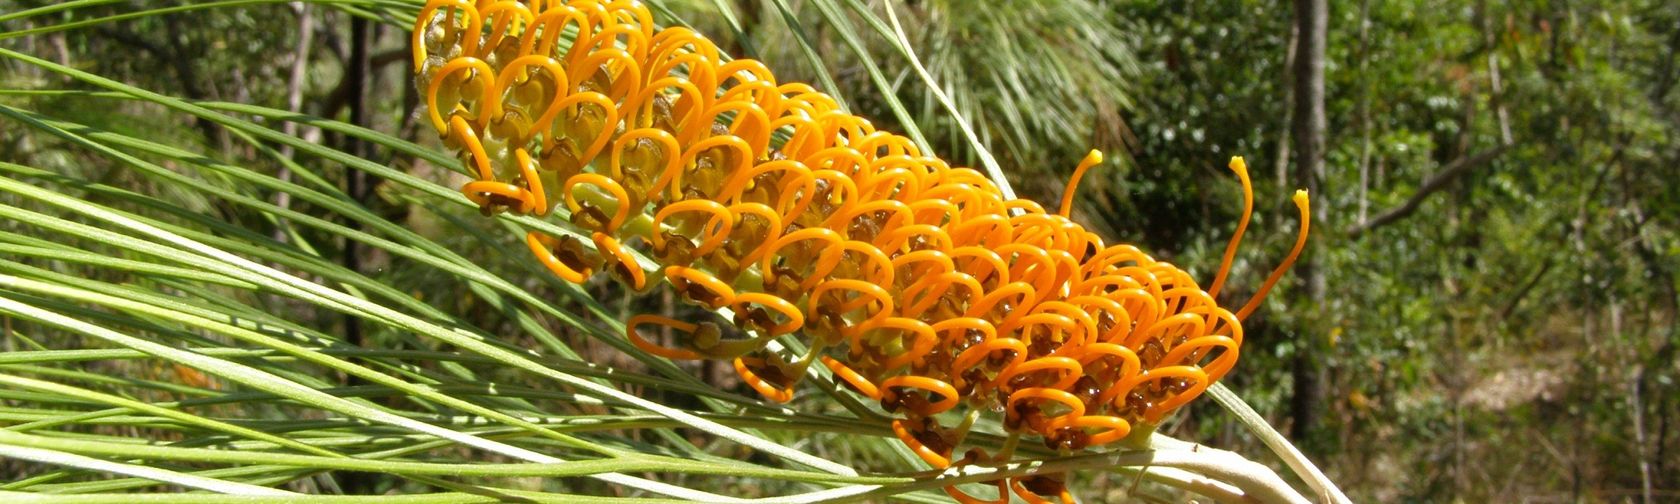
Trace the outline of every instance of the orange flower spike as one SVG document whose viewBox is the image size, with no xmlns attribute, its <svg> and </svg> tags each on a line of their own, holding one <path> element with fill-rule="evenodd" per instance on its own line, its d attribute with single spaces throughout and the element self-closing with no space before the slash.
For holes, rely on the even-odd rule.
<svg viewBox="0 0 1680 504">
<path fill-rule="evenodd" d="M 562 200 L 592 240 L 527 233 L 526 243 L 537 260 L 559 277 L 579 283 L 604 266 L 637 290 L 650 284 L 627 240 L 638 235 L 652 245 L 664 279 L 688 300 L 716 310 L 729 306 L 749 338 L 725 340 L 718 327 L 644 315 L 632 318 L 627 337 L 639 349 L 674 359 L 730 359 L 747 384 L 774 401 L 789 400 L 806 365 L 819 360 L 844 383 L 899 413 L 894 434 L 934 467 L 946 467 L 962 436 L 950 437 L 930 416 L 968 404 L 966 426 L 1001 398 L 1015 422 L 1003 453 L 966 462 L 1008 462 L 1018 438 L 1038 436 L 1050 446 L 1076 450 L 1123 440 L 1138 422 L 1153 423 L 1200 394 L 1235 366 L 1243 339 L 1241 326 L 1304 249 L 1309 213 L 1304 192 L 1295 198 L 1303 218 L 1296 247 L 1236 314 L 1216 304 L 1252 215 L 1253 193 L 1243 159 L 1230 162 L 1243 186 L 1244 211 L 1209 289 L 1201 290 L 1187 272 L 1124 244 L 1105 246 L 1102 238 L 1069 219 L 1080 182 L 1103 158 L 1093 150 L 1076 167 L 1054 212 L 1029 200 L 1007 199 L 982 173 L 924 156 L 910 139 L 875 129 L 867 119 L 842 112 L 837 101 L 803 83 L 779 83 L 763 63 L 745 59 L 726 62 L 715 44 L 687 28 L 657 29 L 647 8 L 634 0 L 529 0 L 429 0 L 413 32 L 416 79 L 433 125 L 476 177 L 462 191 L 485 210 L 543 214 Z M 1015 493 L 1030 502 L 1071 499 L 1058 476 L 997 479 L 1000 501 Z M 791 365 L 765 348 L 770 339 L 803 329 L 815 340 L 812 351 Z M 686 340 L 665 349 L 635 331 L 658 325 Z M 790 134 L 777 148 L 769 135 L 778 130 Z M 964 502 L 980 501 L 951 487 L 950 495 Z"/>
</svg>

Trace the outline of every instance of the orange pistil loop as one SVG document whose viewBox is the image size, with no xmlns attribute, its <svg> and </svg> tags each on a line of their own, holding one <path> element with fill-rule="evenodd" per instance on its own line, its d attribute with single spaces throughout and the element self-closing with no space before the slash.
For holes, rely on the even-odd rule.
<svg viewBox="0 0 1680 504">
<path fill-rule="evenodd" d="M 669 282 L 678 286 L 679 290 L 687 288 L 691 285 L 704 289 L 702 295 L 698 295 L 692 290 L 685 293 L 691 298 L 701 302 L 709 309 L 716 310 L 733 303 L 736 297 L 735 292 L 729 285 L 709 273 L 697 269 L 680 266 L 671 266 L 666 268 L 664 273 Z"/>
<path fill-rule="evenodd" d="M 698 212 L 710 215 L 701 232 L 705 239 L 695 251 L 699 254 L 706 254 L 712 252 L 726 240 L 735 224 L 734 214 L 725 206 L 714 201 L 702 199 L 693 199 L 676 202 L 666 206 L 656 213 L 654 220 L 655 231 L 652 237 L 652 244 L 657 249 L 663 249 L 665 245 L 664 233 L 656 231 L 669 218 L 677 214 L 687 212 Z"/>
<path fill-rule="evenodd" d="M 1270 290 L 1293 265 L 1304 248 L 1308 237 L 1311 218 L 1308 193 L 1303 190 L 1298 190 L 1292 199 L 1298 209 L 1300 217 L 1300 223 L 1297 240 L 1288 256 L 1267 278 L 1255 295 L 1237 312 L 1236 317 L 1239 321 L 1246 320 L 1247 316 L 1262 303 Z"/>
<path fill-rule="evenodd" d="M 1067 357 L 1052 356 L 1029 360 L 1016 366 L 1012 366 L 1000 373 L 993 381 L 993 386 L 1000 387 L 1006 387 L 1011 379 L 1020 375 L 1042 371 L 1052 371 L 1059 370 L 1063 372 L 1055 376 L 1057 381 L 1047 387 L 1057 389 L 1069 389 L 1082 375 L 1082 368 L 1079 362 Z"/>
<path fill-rule="evenodd" d="M 618 112 L 610 98 L 603 94 L 594 92 L 580 92 L 559 101 L 554 108 L 560 110 L 568 110 L 583 104 L 590 104 L 602 108 L 604 115 L 603 124 L 614 124 L 618 122 Z M 603 128 L 596 136 L 578 158 L 580 165 L 586 165 L 593 161 L 606 146 L 611 139 L 614 132 L 611 128 Z M 548 134 L 544 144 L 545 149 L 556 148 L 558 136 L 558 132 Z M 560 124 L 556 123 L 551 129 L 557 128 Z M 554 117 L 548 117 L 548 121 L 553 121 Z"/>
<path fill-rule="evenodd" d="M 999 327 L 999 333 L 1017 335 L 1032 348 L 1040 338 L 1050 338 L 1051 344 L 1058 346 L 1058 352 L 1075 350 L 1081 345 L 1081 341 L 1075 341 L 1071 336 L 1081 329 L 1077 322 L 1066 316 L 1053 313 L 1033 313 L 1023 316 L 1006 319 Z"/>
<path fill-rule="evenodd" d="M 1162 358 L 1158 365 L 1191 365 L 1199 367 L 1207 374 L 1210 380 L 1216 380 L 1233 366 L 1239 352 L 1237 343 L 1226 336 L 1205 336 L 1191 339 L 1174 347 L 1172 351 Z M 1213 349 L 1220 349 L 1224 351 L 1213 363 L 1203 367 L 1199 362 L 1191 362 L 1186 359 L 1193 355 L 1204 356 Z"/>
<path fill-rule="evenodd" d="M 738 201 L 747 187 L 760 175 L 779 171 L 800 183 L 811 178 L 810 170 L 798 161 L 788 160 L 780 160 L 761 163 L 754 165 L 747 170 L 733 173 L 727 181 L 723 184 L 723 188 L 717 196 L 718 200 Z"/>
<path fill-rule="evenodd" d="M 1011 362 L 1004 366 L 1005 371 L 1019 365 L 1027 359 L 1027 348 L 1025 344 L 1015 338 L 996 337 L 973 346 L 959 354 L 952 367 L 956 369 L 967 369 L 990 357 L 993 353 L 998 351 L 1009 352 Z"/>
<path fill-rule="evenodd" d="M 1033 310 L 1035 314 L 1046 313 L 1052 313 L 1060 316 L 1073 323 L 1072 327 L 1057 320 L 1055 321 L 1067 337 L 1062 346 L 1066 350 L 1081 348 L 1090 343 L 1094 343 L 1097 336 L 1097 329 L 1095 319 L 1082 307 L 1062 301 L 1045 301 L 1037 305 Z"/>
<path fill-rule="evenodd" d="M 1082 178 L 1090 168 L 1103 162 L 1103 154 L 1097 150 L 1091 150 L 1079 164 L 1070 179 L 1064 192 L 1058 215 L 1065 217 L 1069 216 L 1077 187 Z"/>
<path fill-rule="evenodd" d="M 563 195 L 570 211 L 576 213 L 582 209 L 575 196 L 574 189 L 586 183 L 603 189 L 616 199 L 616 207 L 612 216 L 604 229 L 596 230 L 610 233 L 614 233 L 629 216 L 631 200 L 623 187 L 615 181 L 600 174 L 588 173 L 573 175 L 566 182 L 566 186 Z"/>
<path fill-rule="evenodd" d="M 531 195 L 529 191 L 514 184 L 495 181 L 478 180 L 465 183 L 461 190 L 463 195 L 486 211 L 491 211 L 500 204 L 511 203 L 517 203 L 518 207 L 513 210 L 520 214 L 528 213 L 532 210 Z"/>
<path fill-rule="evenodd" d="M 955 388 L 946 382 L 928 377 L 912 375 L 902 375 L 886 379 L 879 385 L 884 395 L 894 388 L 912 388 L 922 390 L 940 397 L 939 401 L 926 403 L 926 409 L 915 413 L 924 416 L 932 416 L 954 408 L 958 403 L 960 397 Z M 930 396 L 928 401 L 933 401 Z"/>
<path fill-rule="evenodd" d="M 602 50 L 591 54 L 580 63 L 567 67 L 572 71 L 568 76 L 569 82 L 581 83 L 586 81 L 599 69 L 604 68 L 607 63 L 616 63 L 623 74 L 612 77 L 612 86 L 607 95 L 616 102 L 634 96 L 640 89 L 640 68 L 636 66 L 634 58 L 624 51 L 616 48 Z"/>
<path fill-rule="evenodd" d="M 750 304 L 760 305 L 770 309 L 782 315 L 787 320 L 768 329 L 768 333 L 760 336 L 773 337 L 790 333 L 797 330 L 804 325 L 804 316 L 795 305 L 780 297 L 761 293 L 743 293 L 737 295 L 731 302 L 732 308 L 738 313 L 751 308 Z"/>
<path fill-rule="evenodd" d="M 1010 281 L 1008 264 L 999 254 L 987 248 L 975 246 L 964 246 L 954 248 L 948 253 L 956 263 L 959 269 L 969 274 L 982 283 L 992 279 L 994 285 L 1003 285 Z M 979 269 L 982 265 L 986 269 Z"/>
<path fill-rule="evenodd" d="M 522 4 L 515 2 L 496 2 L 481 8 L 480 15 L 493 19 L 490 34 L 476 55 L 482 58 L 486 57 L 498 47 L 507 34 L 508 29 L 512 27 L 516 17 L 524 23 L 520 26 L 529 26 L 534 19 L 532 12 Z M 479 34 L 475 30 L 470 35 L 475 37 Z"/>
<path fill-rule="evenodd" d="M 605 233 L 596 232 L 591 236 L 599 251 L 607 252 L 605 257 L 612 261 L 616 267 L 629 275 L 634 289 L 640 291 L 646 288 L 646 273 L 636 261 L 632 252 L 615 238 Z"/>
<path fill-rule="evenodd" d="M 983 500 L 972 496 L 962 491 L 956 486 L 950 486 L 944 487 L 944 491 L 951 497 L 962 504 L 1008 504 L 1010 501 L 1010 492 L 1007 488 L 1008 479 L 1000 479 L 986 484 L 996 485 L 998 497 L 992 500 Z"/>
<path fill-rule="evenodd" d="M 1029 504 L 1051 504 L 1051 501 L 1043 498 L 1026 488 L 1022 482 L 1025 478 L 1019 477 L 1010 479 L 1010 486 L 1014 493 Z M 1058 493 L 1058 500 L 1063 504 L 1074 504 L 1075 501 L 1064 486 Z"/>
<path fill-rule="evenodd" d="M 857 389 L 860 393 L 873 400 L 880 400 L 881 395 L 878 387 L 855 370 L 840 361 L 827 356 L 822 356 L 819 360 L 837 376 Z"/>
<path fill-rule="evenodd" d="M 936 452 L 921 442 L 906 428 L 904 420 L 894 420 L 892 424 L 893 431 L 902 442 L 927 463 L 938 469 L 943 469 L 949 467 L 951 462 L 947 455 Z"/>
<path fill-rule="evenodd" d="M 701 115 L 701 124 L 710 124 L 717 121 L 724 113 L 732 111 L 736 113 L 729 129 L 730 134 L 746 141 L 752 152 L 762 152 L 768 149 L 771 133 L 768 116 L 763 109 L 751 101 L 739 100 L 735 101 L 719 101 L 714 104 Z"/>
<path fill-rule="evenodd" d="M 901 297 L 904 315 L 918 318 L 928 311 L 937 308 L 942 302 L 954 304 L 962 300 L 978 298 L 985 289 L 970 275 L 955 270 L 929 275 L 911 275 L 910 278 L 919 278 L 901 291 Z M 961 286 L 968 289 L 960 294 L 951 292 L 952 286 Z"/>
<path fill-rule="evenodd" d="M 533 5 L 532 11 L 539 13 L 532 25 L 525 30 L 521 46 L 521 54 L 554 54 L 558 39 L 565 31 L 565 27 L 569 24 L 575 26 L 580 37 L 589 38 L 591 27 L 585 14 L 574 8 L 562 5 L 553 5 L 546 8 L 539 8 Z M 539 34 L 541 39 L 536 39 Z"/>
<path fill-rule="evenodd" d="M 789 402 L 794 396 L 794 383 L 779 387 L 775 384 L 771 383 L 751 370 L 746 357 L 738 357 L 733 360 L 733 367 L 741 377 L 743 381 L 766 398 L 779 403 Z M 751 359 L 752 364 L 759 365 L 764 365 L 764 361 L 760 359 Z"/>
<path fill-rule="evenodd" d="M 1015 391 L 1010 394 L 1007 403 L 1008 409 L 1014 411 L 1020 401 L 1052 401 L 1066 406 L 1070 410 L 1051 419 L 1045 425 L 1043 432 L 1052 432 L 1058 428 L 1071 425 L 1074 420 L 1084 415 L 1085 411 L 1085 404 L 1071 393 L 1053 388 L 1043 387 L 1032 387 Z"/>
<path fill-rule="evenodd" d="M 1029 284 L 1022 282 L 1013 282 L 992 290 L 979 300 L 971 304 L 964 316 L 977 317 L 990 317 L 994 311 L 1000 311 L 1003 315 L 992 321 L 999 325 L 1008 325 L 1027 315 L 1026 310 L 1020 308 L 1030 305 L 1031 301 L 1036 297 L 1036 291 Z"/>
<path fill-rule="evenodd" d="M 955 263 L 949 256 L 937 249 L 929 249 L 899 254 L 891 260 L 891 265 L 901 273 L 910 273 L 912 278 L 934 275 L 956 271 Z"/>
<path fill-rule="evenodd" d="M 634 346 L 648 353 L 675 360 L 697 360 L 705 358 L 700 354 L 690 350 L 673 349 L 659 346 L 645 340 L 636 329 L 645 325 L 655 325 L 667 327 L 677 332 L 691 335 L 699 329 L 699 325 L 656 315 L 644 314 L 631 317 L 626 324 L 626 336 Z"/>
<path fill-rule="evenodd" d="M 841 314 L 846 314 L 859 309 L 865 309 L 867 319 L 857 325 L 861 328 L 878 326 L 894 313 L 894 302 L 890 293 L 876 284 L 859 280 L 845 279 L 837 279 L 821 283 L 810 292 L 809 315 L 811 319 L 817 318 L 821 306 L 830 306 L 825 300 L 838 298 L 840 302 L 835 311 Z M 848 298 L 844 295 L 824 297 L 832 291 L 855 292 L 857 296 Z"/>
<path fill-rule="evenodd" d="M 1127 420 L 1118 417 L 1099 415 L 1086 415 L 1073 420 L 1073 427 L 1091 429 L 1089 428 L 1102 429 L 1102 431 L 1091 435 L 1088 439 L 1090 445 L 1094 446 L 1106 444 L 1123 439 L 1130 434 L 1132 426 Z"/>
<path fill-rule="evenodd" d="M 499 110 L 498 98 L 493 85 L 496 73 L 485 61 L 471 57 L 462 57 L 450 61 L 437 71 L 427 88 L 426 101 L 429 116 L 435 128 L 440 132 L 448 132 L 441 110 L 437 103 L 438 92 L 446 80 L 456 72 L 465 70 L 470 72 L 465 79 L 470 80 L 485 78 L 491 82 L 480 84 L 481 92 L 478 102 L 489 110 Z M 475 119 L 481 127 L 487 119 L 488 114 L 481 114 Z M 456 103 L 451 109 L 462 106 Z"/>
<path fill-rule="evenodd" d="M 723 168 L 732 173 L 744 172 L 750 170 L 754 156 L 752 151 L 745 141 L 737 137 L 725 135 L 707 138 L 691 145 L 683 155 L 682 166 L 693 166 L 698 155 L 714 148 L 726 148 L 735 151 L 734 166 Z"/>
<path fill-rule="evenodd" d="M 628 125 L 644 128 L 652 126 L 654 118 L 654 96 L 663 94 L 664 90 L 675 88 L 683 99 L 679 103 L 699 100 L 701 91 L 695 84 L 686 79 L 677 77 L 667 77 L 653 81 L 623 107 L 631 113 L 626 119 Z M 678 130 L 691 127 L 701 111 L 691 107 L 687 107 L 677 115 Z"/>
<path fill-rule="evenodd" d="M 472 5 L 463 0 L 432 0 L 421 10 L 411 38 L 414 68 L 417 73 L 423 69 L 425 59 L 429 56 L 423 39 L 429 23 L 433 20 L 435 11 L 444 8 L 451 8 L 467 15 L 467 21 L 463 30 L 469 33 L 462 40 L 466 54 L 474 53 L 478 43 L 477 32 L 483 24 L 478 10 Z M 445 18 L 443 22 L 453 23 L 453 14 Z M 456 26 L 447 26 L 447 30 L 456 30 Z"/>
<path fill-rule="evenodd" d="M 899 317 L 889 317 L 878 325 L 864 325 L 865 330 L 877 330 L 882 329 L 897 330 L 903 332 L 902 338 L 914 337 L 909 341 L 900 344 L 906 349 L 902 354 L 887 359 L 882 365 L 883 369 L 891 370 L 922 361 L 939 341 L 939 337 L 927 323 L 914 319 Z M 957 396 L 954 392 L 948 396 L 954 406 Z M 854 340 L 853 345 L 857 347 L 858 343 Z"/>
<path fill-rule="evenodd" d="M 804 228 L 785 235 L 779 238 L 769 247 L 770 253 L 764 255 L 760 260 L 760 271 L 767 283 L 774 281 L 776 277 L 775 271 L 771 266 L 773 259 L 781 255 L 783 250 L 798 242 L 806 240 L 818 240 L 830 247 L 839 245 L 845 241 L 843 237 L 834 231 L 826 228 Z"/>
<path fill-rule="evenodd" d="M 779 239 L 784 229 L 784 221 L 782 215 L 765 205 L 757 203 L 741 203 L 729 206 L 727 210 L 737 218 L 736 224 L 740 225 L 749 215 L 764 219 L 768 226 L 766 234 L 758 241 L 760 245 L 746 254 L 740 261 L 742 265 L 749 265 L 758 261 L 762 254 L 768 253 L 767 246 Z"/>
<path fill-rule="evenodd" d="M 1178 378 L 1191 382 L 1190 387 L 1155 405 L 1144 412 L 1145 419 L 1150 422 L 1157 422 L 1168 413 L 1196 398 L 1210 385 L 1207 375 L 1199 368 L 1192 366 L 1169 366 L 1147 370 L 1143 375 L 1142 379 L 1137 382 L 1139 387 L 1150 387 L 1149 382 Z"/>
<path fill-rule="evenodd" d="M 530 157 L 524 148 L 515 149 L 516 162 L 526 185 L 527 193 L 529 197 L 530 210 L 540 216 L 547 215 L 552 207 L 547 198 L 547 194 L 540 177 L 536 171 L 537 165 Z"/>
<path fill-rule="evenodd" d="M 570 268 L 557 258 L 553 251 L 553 239 L 536 231 L 527 233 L 526 242 L 533 255 L 548 269 L 557 276 L 571 283 L 580 284 L 587 280 L 593 273 L 588 267 L 581 271 Z"/>
<path fill-rule="evenodd" d="M 941 321 L 932 325 L 934 331 L 948 335 L 942 339 L 941 344 L 950 347 L 955 347 L 968 337 L 968 331 L 979 331 L 983 337 L 982 341 L 996 339 L 997 331 L 990 323 L 982 319 L 969 317 L 958 317 Z"/>
<path fill-rule="evenodd" d="M 809 289 L 834 272 L 835 268 L 845 260 L 848 253 L 859 254 L 869 268 L 860 268 L 860 278 L 881 285 L 891 285 L 895 275 L 892 261 L 877 248 L 867 243 L 851 240 L 840 242 L 839 247 L 822 250 L 817 263 L 816 274 L 809 278 L 801 285 L 801 289 Z"/>
<path fill-rule="evenodd" d="M 470 157 L 471 168 L 475 171 L 478 176 L 479 180 L 488 181 L 495 179 L 489 158 L 484 149 L 475 130 L 471 126 L 466 119 L 459 115 L 451 116 L 450 134 L 465 148 Z"/>
<path fill-rule="evenodd" d="M 613 176 L 621 178 L 625 175 L 622 163 L 622 157 L 626 148 L 636 145 L 636 140 L 647 139 L 657 143 L 662 149 L 661 153 L 665 162 L 662 166 L 656 167 L 660 174 L 646 195 L 650 199 L 656 197 L 668 184 L 672 187 L 671 194 L 674 199 L 680 195 L 675 188 L 681 186 L 681 160 L 678 154 L 681 150 L 675 138 L 668 132 L 655 128 L 642 128 L 626 132 L 618 138 L 609 159 L 609 169 Z"/>
<path fill-rule="evenodd" d="M 560 112 L 559 102 L 566 95 L 571 93 L 563 91 L 569 87 L 566 78 L 566 74 L 558 61 L 543 55 L 526 55 L 507 63 L 496 80 L 494 94 L 500 95 L 506 93 L 512 86 L 526 82 L 531 76 L 526 67 L 536 66 L 545 71 L 557 81 L 552 102 L 540 119 L 532 124 L 540 128 L 548 125 L 548 121 Z M 501 118 L 506 111 L 503 102 L 499 97 L 495 107 L 489 109 L 491 118 Z"/>
<path fill-rule="evenodd" d="M 1236 173 L 1241 183 L 1244 200 L 1244 210 L 1236 230 L 1226 248 L 1218 272 L 1207 293 L 1212 299 L 1217 297 L 1227 277 L 1236 252 L 1252 216 L 1253 208 L 1253 196 L 1251 184 L 1244 159 L 1240 156 L 1232 157 L 1228 167 Z"/>
<path fill-rule="evenodd" d="M 1141 363 L 1135 352 L 1129 348 L 1111 343 L 1097 343 L 1087 347 L 1084 354 L 1079 360 L 1082 367 L 1088 368 L 1097 361 L 1106 357 L 1113 357 L 1119 360 L 1121 368 L 1115 376 L 1124 377 L 1138 376 L 1142 369 Z M 1107 389 L 1097 397 L 1095 404 L 1108 404 L 1130 390 L 1121 388 L 1119 383 L 1109 384 Z"/>
</svg>

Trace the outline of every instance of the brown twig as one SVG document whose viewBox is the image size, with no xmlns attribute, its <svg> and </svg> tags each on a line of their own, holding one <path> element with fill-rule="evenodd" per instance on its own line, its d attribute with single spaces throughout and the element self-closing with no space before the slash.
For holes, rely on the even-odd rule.
<svg viewBox="0 0 1680 504">
<path fill-rule="evenodd" d="M 1415 212 L 1430 195 L 1445 188 L 1460 176 L 1479 166 L 1496 159 L 1510 149 L 1513 145 L 1501 145 L 1470 156 L 1462 157 L 1446 165 L 1440 172 L 1426 180 L 1412 196 L 1402 205 L 1385 211 L 1363 224 L 1348 228 L 1344 233 L 1351 239 L 1377 228 L 1397 221 Z"/>
</svg>

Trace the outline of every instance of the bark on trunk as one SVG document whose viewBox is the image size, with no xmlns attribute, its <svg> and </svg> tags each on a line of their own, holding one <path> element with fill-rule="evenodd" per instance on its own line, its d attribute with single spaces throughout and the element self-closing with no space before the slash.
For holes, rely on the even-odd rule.
<svg viewBox="0 0 1680 504">
<path fill-rule="evenodd" d="M 352 17 L 350 57 L 347 63 L 345 79 L 349 92 L 350 123 L 357 126 L 367 126 L 368 106 L 366 98 L 370 75 L 370 46 L 372 42 L 370 35 L 373 28 L 367 20 L 359 17 Z M 366 174 L 359 170 L 349 170 L 346 177 L 346 193 L 356 202 L 365 202 L 367 179 Z M 346 238 L 344 246 L 343 265 L 352 272 L 359 271 L 360 255 L 358 242 Z M 346 339 L 351 344 L 361 346 L 363 342 L 359 319 L 349 316 L 346 320 Z M 365 160 L 370 154 L 366 143 L 355 137 L 346 137 L 346 151 Z M 358 225 L 351 223 L 353 230 Z"/>
<path fill-rule="evenodd" d="M 1294 65 L 1294 104 L 1292 134 L 1296 183 L 1322 202 L 1314 206 L 1314 220 L 1323 222 L 1328 201 L 1321 186 L 1323 178 L 1326 123 L 1324 104 L 1324 64 L 1327 28 L 1327 5 L 1325 0 L 1295 0 L 1295 23 L 1298 36 Z M 1300 342 L 1292 367 L 1294 394 L 1291 399 L 1292 437 L 1304 441 L 1316 429 L 1322 409 L 1324 365 L 1319 347 L 1321 338 L 1311 336 Z M 1298 273 L 1307 287 L 1309 297 L 1314 307 L 1322 306 L 1326 291 L 1318 254 L 1310 249 L 1298 265 Z"/>
</svg>

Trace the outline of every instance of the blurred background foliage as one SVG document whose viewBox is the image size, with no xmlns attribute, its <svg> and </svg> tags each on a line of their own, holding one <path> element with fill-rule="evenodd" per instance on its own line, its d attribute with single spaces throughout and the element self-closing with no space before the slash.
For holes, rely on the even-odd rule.
<svg viewBox="0 0 1680 504">
<path fill-rule="evenodd" d="M 1677 388 L 1676 270 L 1680 265 L 1680 91 L 1680 4 L 1664 0 L 1330 2 L 1323 60 L 1326 128 L 1323 172 L 1305 174 L 1295 157 L 1297 2 L 1272 1 L 1164 2 L 1118 0 L 971 2 L 924 0 L 893 3 L 911 45 L 1024 197 L 1050 203 L 1085 150 L 1101 147 L 1115 160 L 1086 179 L 1074 215 L 1113 241 L 1132 242 L 1209 280 L 1242 209 L 1239 187 L 1224 161 L 1244 155 L 1254 178 L 1257 212 L 1224 301 L 1240 303 L 1288 249 L 1296 222 L 1287 196 L 1309 176 L 1316 186 L 1310 273 L 1291 277 L 1251 322 L 1243 362 L 1225 382 L 1294 438 L 1356 501 L 1646 501 L 1680 499 L 1680 392 Z M 434 146 L 437 138 L 417 125 L 405 33 L 374 24 L 358 36 L 346 11 L 314 5 L 255 2 L 0 39 L 3 47 L 181 98 L 255 104 L 346 121 Z M 896 131 L 912 120 L 939 154 L 977 166 L 981 158 L 895 48 L 875 29 L 835 29 L 837 16 L 862 27 L 885 11 L 882 2 L 688 0 L 656 3 L 736 54 L 764 59 L 783 81 L 833 82 L 852 110 Z M 0 159 L 145 193 L 264 235 L 286 235 L 320 247 L 319 254 L 522 347 L 542 345 L 513 319 L 436 270 L 313 229 L 287 229 L 268 217 L 174 187 L 20 123 L 15 115 L 0 121 Z M 536 276 L 514 240 L 485 223 L 478 234 L 456 232 L 469 211 L 422 206 L 406 188 L 371 179 L 358 195 L 354 173 L 326 159 L 299 157 L 385 219 L 395 221 L 496 273 L 569 311 L 603 316 L 668 308 L 670 299 L 634 298 L 616 285 L 593 283 L 582 298 Z M 188 150 L 285 178 L 291 147 L 273 153 L 220 127 L 138 102 L 10 93 L 0 103 Z M 1219 408 L 1204 399 L 1164 428 L 1177 437 L 1253 454 L 1259 448 Z M 401 340 L 390 328 L 357 332 L 352 321 L 300 303 L 253 294 L 246 302 L 296 324 L 372 345 Z M 305 125 L 296 134 L 426 178 L 451 176 L 424 158 Z M 15 60 L 0 60 L 0 85 L 10 90 L 88 87 Z M 647 368 L 570 325 L 543 322 L 587 359 L 636 370 Z M 59 13 L 53 23 L 91 19 L 136 8 L 119 2 Z M 745 390 L 709 362 L 692 370 L 726 390 Z M 270 195 L 300 212 L 332 216 L 327 209 Z M 0 15 L 46 3 L 0 0 Z M 23 334 L 6 329 L 5 350 L 28 347 Z M 648 396 L 677 404 L 695 398 L 656 390 Z M 198 174 L 209 184 L 240 188 L 241 181 Z M 890 92 L 882 92 L 866 65 L 879 66 Z M 146 158 L 178 171 L 182 161 L 151 154 Z M 7 31 L 29 30 L 33 21 L 0 24 Z M 369 73 L 357 75 L 358 51 L 364 51 Z M 862 444 L 845 450 L 884 452 L 879 446 Z M 171 380 L 162 368 L 147 379 Z"/>
</svg>

